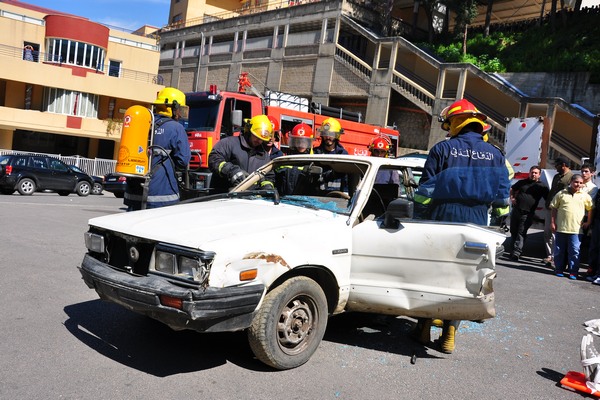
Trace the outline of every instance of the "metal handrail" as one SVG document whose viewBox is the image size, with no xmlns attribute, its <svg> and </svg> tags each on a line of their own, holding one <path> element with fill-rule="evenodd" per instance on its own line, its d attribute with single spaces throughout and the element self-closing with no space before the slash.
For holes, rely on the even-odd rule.
<svg viewBox="0 0 600 400">
<path fill-rule="evenodd" d="M 362 76 L 362 78 L 368 82 L 370 81 L 372 74 L 372 67 L 366 63 L 339 44 L 336 43 L 335 57 L 342 62 L 352 69 L 357 73 Z"/>
<path fill-rule="evenodd" d="M 24 50 L 23 48 L 4 45 L 5 44 L 0 44 L 0 56 L 4 56 L 14 58 L 19 58 L 26 62 L 46 63 L 50 65 L 71 65 L 86 69 L 92 72 L 94 72 L 108 76 L 144 82 L 149 83 L 162 84 L 162 78 L 160 75 L 152 74 L 145 72 L 120 68 L 118 76 L 110 75 L 110 71 L 109 64 L 104 64 L 102 69 L 97 67 L 96 69 L 68 63 L 63 63 L 50 60 L 51 56 L 49 53 L 34 51 L 31 56 L 31 59 L 26 60 Z"/>
</svg>

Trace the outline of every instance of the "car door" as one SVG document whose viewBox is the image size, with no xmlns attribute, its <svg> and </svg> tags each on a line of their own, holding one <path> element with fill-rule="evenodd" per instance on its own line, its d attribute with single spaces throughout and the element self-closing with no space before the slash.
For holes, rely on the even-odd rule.
<svg viewBox="0 0 600 400">
<path fill-rule="evenodd" d="M 495 316 L 492 280 L 495 276 L 495 254 L 497 245 L 504 240 L 505 236 L 487 229 L 471 225 L 412 220 L 401 221 L 397 227 L 385 227 L 383 218 L 364 221 L 353 228 L 352 263 L 350 275 L 351 286 L 347 308 L 356 311 L 381 312 L 386 314 L 449 319 L 466 319 L 477 320 Z"/>
<path fill-rule="evenodd" d="M 38 190 L 43 190 L 48 188 L 52 183 L 52 176 L 51 171 L 48 164 L 47 157 L 41 156 L 31 156 L 28 163 L 29 173 L 33 174 L 33 175 L 37 181 Z"/>
<path fill-rule="evenodd" d="M 73 191 L 76 183 L 77 178 L 71 169 L 66 164 L 59 160 L 54 158 L 48 157 L 48 163 L 50 168 L 51 174 L 51 182 L 47 188 L 48 189 L 58 191 Z"/>
</svg>

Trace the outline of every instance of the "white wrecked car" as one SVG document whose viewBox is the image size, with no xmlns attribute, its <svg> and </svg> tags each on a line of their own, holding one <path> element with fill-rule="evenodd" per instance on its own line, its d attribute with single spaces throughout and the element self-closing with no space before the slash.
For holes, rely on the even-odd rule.
<svg viewBox="0 0 600 400">
<path fill-rule="evenodd" d="M 85 240 L 88 250 L 79 269 L 87 285 L 97 291 L 101 298 L 161 321 L 176 330 L 189 329 L 204 332 L 247 330 L 251 348 L 259 360 L 277 369 L 294 368 L 306 362 L 316 350 L 325 332 L 328 316 L 346 311 L 360 311 L 393 315 L 450 319 L 479 320 L 495 316 L 493 287 L 496 253 L 506 236 L 502 233 L 474 225 L 412 220 L 412 196 L 414 184 L 410 169 L 397 159 L 339 155 L 310 155 L 278 158 L 251 175 L 230 193 L 195 199 L 176 206 L 92 218 Z M 247 191 L 258 181 L 273 174 L 282 191 Z M 375 184 L 377 173 L 384 169 L 393 169 L 400 183 Z M 295 168 L 296 177 L 292 194 L 281 187 L 282 174 Z M 347 189 L 328 191 L 323 188 L 333 181 L 342 182 Z"/>
</svg>

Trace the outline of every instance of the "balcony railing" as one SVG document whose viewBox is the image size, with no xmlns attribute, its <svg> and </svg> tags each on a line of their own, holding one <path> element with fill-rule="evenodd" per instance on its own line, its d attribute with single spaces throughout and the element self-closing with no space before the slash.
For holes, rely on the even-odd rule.
<svg viewBox="0 0 600 400">
<path fill-rule="evenodd" d="M 139 71 L 120 68 L 119 70 L 112 68 L 110 68 L 108 64 L 104 64 L 102 68 L 95 68 L 97 69 L 83 67 L 75 64 L 67 63 L 62 63 L 58 60 L 50 60 L 51 56 L 47 53 L 36 51 L 27 52 L 24 48 L 14 47 L 0 44 L 0 56 L 2 56 L 21 59 L 27 62 L 34 62 L 38 63 L 43 62 L 55 65 L 71 65 L 89 70 L 91 72 L 98 73 L 117 78 L 133 80 L 141 82 L 163 85 L 163 80 L 162 76 Z"/>
<path fill-rule="evenodd" d="M 226 11 L 210 15 L 207 14 L 202 17 L 195 18 L 183 21 L 174 22 L 162 28 L 161 31 L 168 31 L 174 29 L 179 29 L 203 24 L 216 21 L 229 19 L 253 14 L 271 10 L 290 7 L 311 3 L 317 3 L 325 0 L 276 0 L 259 4 L 261 5 L 245 6 L 234 10 Z M 245 3 L 250 3 L 250 0 Z"/>
</svg>

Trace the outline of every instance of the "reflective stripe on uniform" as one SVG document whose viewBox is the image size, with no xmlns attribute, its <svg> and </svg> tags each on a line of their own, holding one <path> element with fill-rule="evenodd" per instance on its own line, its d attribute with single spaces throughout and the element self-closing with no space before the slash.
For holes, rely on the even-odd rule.
<svg viewBox="0 0 600 400">
<path fill-rule="evenodd" d="M 179 195 L 177 194 L 170 194 L 168 195 L 158 195 L 148 196 L 147 201 L 148 203 L 153 202 L 151 203 L 158 202 L 168 202 L 175 201 L 179 200 Z"/>
</svg>

